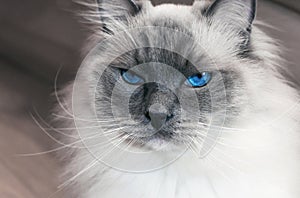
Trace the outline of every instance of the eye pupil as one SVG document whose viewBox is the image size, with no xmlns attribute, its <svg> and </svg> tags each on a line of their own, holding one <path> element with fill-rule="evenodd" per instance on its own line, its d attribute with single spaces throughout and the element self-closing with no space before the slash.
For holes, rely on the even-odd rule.
<svg viewBox="0 0 300 198">
<path fill-rule="evenodd" d="M 127 70 L 121 70 L 121 74 L 123 79 L 124 79 L 124 81 L 130 84 L 138 84 L 143 82 L 143 79 L 134 73 Z"/>
<path fill-rule="evenodd" d="M 211 77 L 210 73 L 206 72 L 202 72 L 204 73 L 194 75 L 189 77 L 188 76 L 187 83 L 188 85 L 194 87 L 194 88 L 206 86 L 210 80 L 211 78 Z"/>
</svg>

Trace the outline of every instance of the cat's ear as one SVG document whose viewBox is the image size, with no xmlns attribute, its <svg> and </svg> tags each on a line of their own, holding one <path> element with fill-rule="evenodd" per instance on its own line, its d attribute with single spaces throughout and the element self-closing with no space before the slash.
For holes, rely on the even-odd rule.
<svg viewBox="0 0 300 198">
<path fill-rule="evenodd" d="M 256 0 L 215 0 L 215 2 L 209 6 L 205 13 L 207 16 L 233 26 L 239 28 L 246 30 L 250 32 L 251 30 L 251 26 L 255 17 L 256 13 Z"/>
<path fill-rule="evenodd" d="M 119 22 L 123 23 L 124 22 L 130 17 L 132 17 L 138 14 L 141 10 L 141 0 L 97 0 L 97 4 L 101 22 L 103 26 L 103 30 L 104 32 L 109 34 L 113 34 L 113 27 L 110 27 L 115 25 L 117 25 L 113 23 Z"/>
</svg>

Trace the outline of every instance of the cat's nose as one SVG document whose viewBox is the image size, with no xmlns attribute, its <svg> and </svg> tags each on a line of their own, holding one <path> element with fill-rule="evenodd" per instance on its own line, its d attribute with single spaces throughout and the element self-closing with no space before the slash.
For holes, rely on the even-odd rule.
<svg viewBox="0 0 300 198">
<path fill-rule="evenodd" d="M 168 116 L 168 112 L 166 108 L 162 105 L 157 103 L 158 104 L 155 104 L 151 105 L 149 109 L 146 113 L 146 117 L 148 117 L 151 121 L 151 125 L 157 130 L 158 130 L 165 124 L 167 120 L 170 116 Z"/>
</svg>

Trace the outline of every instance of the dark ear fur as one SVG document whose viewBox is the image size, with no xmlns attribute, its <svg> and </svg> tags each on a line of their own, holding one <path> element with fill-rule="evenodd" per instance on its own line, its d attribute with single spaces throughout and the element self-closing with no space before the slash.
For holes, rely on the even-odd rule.
<svg viewBox="0 0 300 198">
<path fill-rule="evenodd" d="M 256 13 L 256 0 L 216 0 L 207 10 L 205 14 L 207 16 L 217 20 L 223 20 L 223 22 L 244 30 L 251 31 L 251 26 L 255 17 Z"/>
<path fill-rule="evenodd" d="M 100 15 L 100 20 L 102 21 L 103 25 L 103 30 L 104 32 L 109 34 L 113 34 L 113 31 L 110 29 L 109 24 L 110 24 L 112 20 L 126 20 L 127 17 L 136 15 L 141 9 L 141 6 L 134 0 L 97 0 L 98 8 Z"/>
</svg>

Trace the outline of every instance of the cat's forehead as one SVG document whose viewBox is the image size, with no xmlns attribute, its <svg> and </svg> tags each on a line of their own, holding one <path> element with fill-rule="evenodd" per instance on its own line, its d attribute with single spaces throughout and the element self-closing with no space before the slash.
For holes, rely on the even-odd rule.
<svg viewBox="0 0 300 198">
<path fill-rule="evenodd" d="M 180 17 L 185 18 L 190 16 L 192 8 L 194 8 L 191 6 L 183 5 L 165 4 L 161 4 L 163 5 L 153 6 L 148 6 L 146 9 L 148 10 L 145 12 L 151 13 L 152 17 L 168 17 L 175 18 Z"/>
<path fill-rule="evenodd" d="M 189 52 L 202 56 L 204 52 L 209 55 L 214 59 L 216 58 L 220 60 L 227 58 L 236 58 L 235 56 L 239 54 L 239 45 L 244 42 L 243 31 L 240 32 L 236 29 L 224 24 L 221 19 L 212 19 L 210 15 L 205 14 L 212 3 L 212 1 L 207 0 L 203 1 L 196 1 L 192 6 L 182 5 L 164 4 L 157 6 L 146 7 L 145 11 L 141 16 L 141 18 L 137 17 L 138 20 L 137 27 L 161 27 L 180 32 L 174 36 L 175 35 L 170 35 L 170 31 L 145 31 L 144 34 L 148 38 L 140 42 L 146 42 L 148 41 L 161 44 L 163 47 L 170 44 L 178 48 L 187 48 L 186 51 L 191 50 L 188 48 L 193 48 L 194 51 Z M 180 52 L 185 51 L 181 49 Z"/>
<path fill-rule="evenodd" d="M 214 70 L 215 64 L 215 60 L 201 43 L 194 32 L 176 21 L 170 19 L 165 20 L 154 21 L 151 27 L 141 28 L 131 30 L 130 34 L 124 37 L 121 35 L 117 42 L 120 43 L 124 43 L 125 49 L 121 47 L 110 49 L 108 50 L 117 51 L 120 55 L 113 61 L 112 65 L 120 68 L 129 69 L 136 66 L 136 65 L 148 63 L 156 63 L 170 66 L 186 74 L 192 74 L 201 71 L 205 71 Z M 130 50 L 128 50 L 128 46 L 132 46 Z M 121 53 L 123 51 L 126 53 Z"/>
<path fill-rule="evenodd" d="M 194 5 L 168 4 L 163 4 L 156 6 L 145 6 L 146 8 L 153 17 L 162 17 L 181 18 L 189 19 L 191 17 L 198 16 L 198 17 L 202 15 L 205 10 L 211 5 L 211 1 L 207 0 L 203 1 L 195 1 Z"/>
<path fill-rule="evenodd" d="M 214 63 L 208 58 L 203 54 L 195 54 L 195 52 L 191 52 L 185 56 L 185 55 L 167 49 L 151 47 L 143 47 L 145 48 L 140 48 L 127 52 L 120 56 L 112 62 L 111 66 L 116 67 L 127 69 L 131 69 L 134 68 L 138 70 L 139 65 L 143 65 L 143 68 L 148 65 L 152 68 L 157 72 L 163 72 L 163 70 L 168 70 L 169 66 L 179 71 L 183 74 L 187 76 L 192 75 L 201 71 L 206 71 L 213 70 Z"/>
<path fill-rule="evenodd" d="M 141 15 L 141 18 L 137 17 L 137 23 L 133 23 L 133 28 L 141 28 L 139 36 L 134 36 L 134 38 L 144 46 L 151 46 L 163 48 L 179 53 L 185 57 L 193 55 L 201 58 L 205 55 L 212 55 L 213 59 L 215 55 L 217 56 L 226 53 L 227 47 L 236 41 L 231 35 L 227 36 L 229 33 L 216 25 L 213 25 L 208 22 L 207 16 L 204 16 L 204 13 L 211 3 L 210 1 L 197 1 L 193 6 L 165 4 L 154 7 L 150 7 L 145 13 Z M 199 60 L 191 60 L 191 62 L 195 61 L 199 64 Z M 231 39 L 226 39 L 227 37 Z"/>
<path fill-rule="evenodd" d="M 147 25 L 164 26 L 172 27 L 173 26 L 176 28 L 180 26 L 190 27 L 192 22 L 194 22 L 201 18 L 203 14 L 203 11 L 207 9 L 208 5 L 206 2 L 206 4 L 200 3 L 195 3 L 195 5 L 193 6 L 181 5 L 167 4 L 163 4 L 158 6 L 146 6 L 145 12 L 143 14 L 144 23 Z"/>
</svg>

